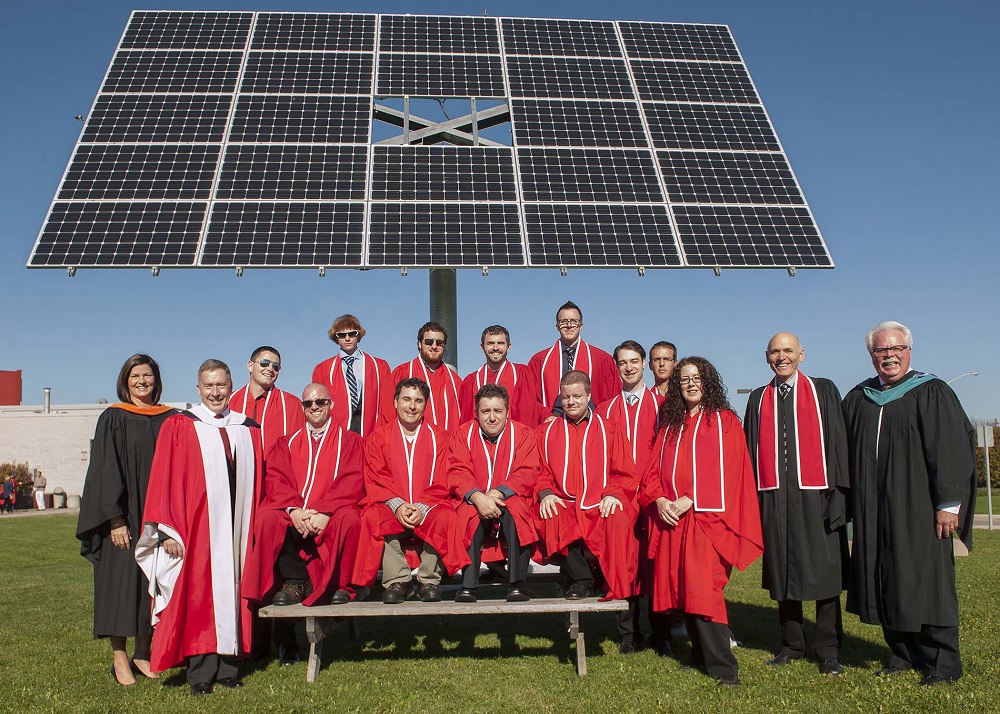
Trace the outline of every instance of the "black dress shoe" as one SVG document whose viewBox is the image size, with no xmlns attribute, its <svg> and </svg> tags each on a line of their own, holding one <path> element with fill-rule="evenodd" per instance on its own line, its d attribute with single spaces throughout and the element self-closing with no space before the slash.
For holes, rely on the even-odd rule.
<svg viewBox="0 0 1000 714">
<path fill-rule="evenodd" d="M 738 687 L 740 683 L 737 675 L 725 675 L 717 678 L 717 686 L 725 688 L 731 688 Z"/>
<path fill-rule="evenodd" d="M 279 666 L 291 666 L 297 664 L 301 661 L 297 647 L 293 646 L 280 645 L 278 648 Z"/>
<path fill-rule="evenodd" d="M 844 672 L 843 668 L 836 657 L 822 659 L 819 668 L 821 673 L 828 676 L 843 676 Z"/>
<path fill-rule="evenodd" d="M 525 581 L 518 581 L 510 585 L 506 597 L 506 602 L 525 602 L 530 600 L 530 596 L 527 589 L 527 585 Z"/>
<path fill-rule="evenodd" d="M 779 666 L 784 666 L 798 659 L 802 659 L 799 657 L 793 657 L 784 653 L 780 653 L 772 659 L 766 662 L 766 665 L 774 667 Z"/>
<path fill-rule="evenodd" d="M 312 584 L 307 581 L 287 581 L 282 588 L 273 597 L 272 604 L 276 606 L 286 606 L 296 604 L 302 602 L 302 600 L 313 592 Z"/>
<path fill-rule="evenodd" d="M 926 675 L 919 683 L 920 686 L 929 687 L 943 685 L 954 685 L 957 680 L 950 678 L 945 678 L 934 675 Z"/>
<path fill-rule="evenodd" d="M 229 677 L 227 678 L 217 679 L 216 683 L 226 688 L 234 689 L 237 688 L 243 688 L 244 685 L 241 679 L 237 677 Z"/>
<path fill-rule="evenodd" d="M 331 597 L 330 602 L 335 605 L 347 604 L 351 601 L 350 593 L 343 589 L 337 589 Z"/>
<path fill-rule="evenodd" d="M 582 600 L 592 595 L 593 589 L 592 585 L 584 581 L 578 581 L 573 583 L 566 589 L 564 597 L 568 600 Z"/>
<path fill-rule="evenodd" d="M 656 647 L 657 655 L 661 657 L 674 657 L 675 655 L 670 641 L 664 640 Z"/>
<path fill-rule="evenodd" d="M 619 654 L 625 655 L 630 654 L 635 654 L 638 650 L 634 637 L 630 635 L 624 635 L 619 645 Z"/>
<path fill-rule="evenodd" d="M 409 582 L 400 582 L 394 583 L 388 586 L 383 593 L 382 600 L 384 604 L 402 604 L 412 592 L 412 584 Z"/>
<path fill-rule="evenodd" d="M 887 665 L 876 671 L 873 675 L 880 677 L 888 677 L 910 671 L 910 667 L 900 667 Z"/>
<path fill-rule="evenodd" d="M 456 594 L 454 600 L 455 602 L 464 603 L 475 603 L 478 601 L 477 590 L 478 589 L 462 587 Z"/>
<path fill-rule="evenodd" d="M 418 593 L 419 599 L 423 602 L 439 602 L 443 599 L 439 587 L 435 584 L 430 583 L 420 584 Z"/>
<path fill-rule="evenodd" d="M 206 695 L 212 694 L 213 690 L 212 684 L 208 683 L 197 683 L 192 685 L 191 686 L 191 694 L 195 696 Z"/>
</svg>

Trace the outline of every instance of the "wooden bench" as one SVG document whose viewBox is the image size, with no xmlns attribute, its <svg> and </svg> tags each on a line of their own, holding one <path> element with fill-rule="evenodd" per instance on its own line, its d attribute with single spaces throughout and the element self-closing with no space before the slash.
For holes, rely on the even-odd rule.
<svg viewBox="0 0 1000 714">
<path fill-rule="evenodd" d="M 584 634 L 580 627 L 580 612 L 622 612 L 629 606 L 622 600 L 601 602 L 596 598 L 577 600 L 551 598 L 534 598 L 530 601 L 509 603 L 504 600 L 481 600 L 476 603 L 457 603 L 451 600 L 432 603 L 410 601 L 397 605 L 387 605 L 380 602 L 354 602 L 346 604 L 307 607 L 300 604 L 285 606 L 266 606 L 259 611 L 259 616 L 266 618 L 304 618 L 306 635 L 310 645 L 306 682 L 314 683 L 319 670 L 323 639 L 327 635 L 322 621 L 327 618 L 393 617 L 458 615 L 505 615 L 551 613 L 569 613 L 568 635 L 576 643 L 576 671 L 581 677 L 587 674 Z"/>
</svg>

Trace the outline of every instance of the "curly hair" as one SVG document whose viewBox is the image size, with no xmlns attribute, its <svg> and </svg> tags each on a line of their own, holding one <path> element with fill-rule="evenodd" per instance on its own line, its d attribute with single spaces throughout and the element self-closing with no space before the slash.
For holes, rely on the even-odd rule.
<svg viewBox="0 0 1000 714">
<path fill-rule="evenodd" d="M 725 410 L 732 411 L 727 395 L 727 391 L 722 379 L 715 367 L 707 359 L 696 356 L 689 356 L 679 361 L 671 374 L 666 398 L 658 411 L 658 432 L 664 429 L 672 429 L 674 440 L 683 429 L 688 412 L 688 408 L 683 396 L 680 381 L 682 368 L 688 365 L 696 367 L 701 378 L 703 396 L 700 405 L 711 421 L 713 412 Z"/>
</svg>

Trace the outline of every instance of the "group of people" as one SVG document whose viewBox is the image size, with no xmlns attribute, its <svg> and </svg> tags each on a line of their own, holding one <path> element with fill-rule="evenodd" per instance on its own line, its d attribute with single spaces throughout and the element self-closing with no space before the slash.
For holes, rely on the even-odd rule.
<svg viewBox="0 0 1000 714">
<path fill-rule="evenodd" d="M 559 564 L 566 599 L 623 599 L 629 603 L 617 622 L 624 655 L 640 647 L 639 601 L 647 597 L 652 647 L 671 656 L 671 624 L 683 621 L 691 641 L 691 661 L 724 686 L 739 685 L 723 591 L 733 568 L 744 569 L 763 554 L 763 585 L 778 604 L 781 650 L 767 664 L 778 667 L 807 656 L 802 602 L 816 601 L 816 627 L 811 646 L 825 675 L 841 675 L 841 591 L 848 589 L 848 610 L 881 627 L 892 655 L 880 674 L 922 669 L 924 685 L 953 682 L 961 676 L 952 533 L 970 543 L 976 481 L 970 424 L 955 396 L 942 380 L 910 369 L 911 333 L 897 322 L 879 323 L 866 340 L 877 376 L 855 387 L 842 402 L 835 384 L 799 371 L 805 352 L 794 334 L 775 334 L 764 352 L 774 378 L 751 394 L 743 422 L 732 411 L 718 370 L 701 356 L 678 359 L 675 345 L 661 340 L 649 350 L 627 339 L 610 354 L 582 340 L 583 312 L 570 301 L 556 311 L 557 341 L 522 365 L 509 361 L 510 333 L 496 324 L 481 333 L 485 365 L 462 379 L 443 359 L 448 334 L 431 321 L 417 331 L 417 357 L 395 368 L 359 348 L 366 331 L 354 315 L 338 316 L 328 333 L 339 352 L 317 366 L 300 399 L 275 387 L 282 361 L 277 348 L 261 346 L 249 357 L 249 384 L 234 392 L 229 366 L 211 358 L 198 369 L 200 404 L 181 414 L 158 404 L 162 388 L 158 365 L 149 355 L 133 355 L 121 368 L 116 403 L 98 421 L 77 533 L 95 570 L 95 637 L 111 637 L 114 677 L 123 685 L 185 663 L 193 694 L 242 685 L 236 661 L 254 650 L 254 612 L 260 605 L 342 604 L 365 598 L 381 572 L 382 602 L 440 601 L 443 576 L 462 574 L 455 601 L 476 603 L 483 562 L 505 573 L 508 602 L 528 601 L 530 561 Z M 282 662 L 293 661 L 292 641 L 278 643 Z M 848 549 L 846 525 L 854 520 L 853 554 Z M 136 637 L 133 658 L 126 656 L 126 637 Z M 643 383 L 647 363 L 656 383 Z"/>
</svg>

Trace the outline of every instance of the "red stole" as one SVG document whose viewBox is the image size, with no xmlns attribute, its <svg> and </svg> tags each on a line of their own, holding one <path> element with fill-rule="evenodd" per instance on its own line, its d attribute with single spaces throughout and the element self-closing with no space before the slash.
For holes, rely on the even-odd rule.
<svg viewBox="0 0 1000 714">
<path fill-rule="evenodd" d="M 468 425 L 465 440 L 471 456 L 475 475 L 479 480 L 478 486 L 485 492 L 505 483 L 510 477 L 514 462 L 515 446 L 515 423 L 509 420 L 495 445 L 484 439 L 477 421 L 472 422 Z M 487 475 L 485 483 L 481 477 Z"/>
<path fill-rule="evenodd" d="M 442 428 L 446 431 L 452 432 L 458 427 L 460 419 L 459 408 L 459 393 L 460 381 L 458 377 L 450 367 L 442 362 L 435 372 L 428 369 L 422 358 L 418 357 L 407 363 L 407 376 L 420 378 L 428 384 L 431 389 L 431 397 L 428 401 L 427 409 L 430 413 L 425 415 L 434 425 Z"/>
<path fill-rule="evenodd" d="M 511 403 L 513 403 L 514 396 L 513 391 L 517 386 L 522 375 L 519 374 L 516 365 L 508 360 L 503 365 L 497 372 L 493 372 L 486 364 L 475 372 L 475 390 L 473 394 L 477 393 L 480 388 L 486 384 L 497 384 L 503 386 L 507 389 Z"/>
<path fill-rule="evenodd" d="M 277 387 L 272 386 L 266 393 L 262 410 L 254 417 L 247 416 L 259 424 L 265 457 L 279 437 L 284 436 L 301 423 L 296 414 L 289 413 L 283 394 Z M 232 394 L 229 406 L 231 410 L 247 415 L 248 410 L 255 400 L 251 392 L 248 384 Z"/>
<path fill-rule="evenodd" d="M 805 490 L 824 490 L 829 488 L 828 482 L 825 446 L 820 409 L 815 385 L 811 379 L 799 372 L 795 387 L 790 395 L 793 400 L 794 433 L 798 487 Z M 758 482 L 758 490 L 774 490 L 780 487 L 777 466 L 780 428 L 778 424 L 778 391 L 773 380 L 765 388 L 761 398 L 758 416 L 759 429 L 756 455 Z"/>
<path fill-rule="evenodd" d="M 679 436 L 672 428 L 667 431 L 661 445 L 660 457 L 660 471 L 663 488 L 668 499 L 675 500 L 679 497 L 676 486 L 678 458 L 682 448 L 691 449 L 693 444 L 691 479 L 693 483 L 694 507 L 697 512 L 726 512 L 724 480 L 723 432 L 720 412 L 713 413 L 710 424 L 703 410 L 695 417 L 688 416 L 683 429 Z"/>
<path fill-rule="evenodd" d="M 359 351 L 355 355 L 362 354 L 364 361 L 364 382 L 358 381 L 361 392 L 361 437 L 367 437 L 379 422 L 379 400 L 383 387 L 381 383 L 382 376 L 375 358 L 366 353 Z M 329 386 L 333 400 L 331 407 L 331 418 L 344 429 L 349 428 L 351 419 L 351 402 L 350 391 L 346 381 L 345 370 L 340 353 L 331 358 L 328 372 L 323 375 L 323 382 Z M 392 385 L 386 385 L 384 389 L 391 389 Z M 314 372 L 314 381 L 319 381 L 316 376 Z"/>
<path fill-rule="evenodd" d="M 293 473 L 300 493 L 303 499 L 303 508 L 309 507 L 310 497 L 316 485 L 317 477 L 324 481 L 319 491 L 320 496 L 325 491 L 325 487 L 335 482 L 340 474 L 340 459 L 342 452 L 343 430 L 330 419 L 324 435 L 317 441 L 313 439 L 308 428 L 303 428 L 290 437 L 288 444 Z"/>
<path fill-rule="evenodd" d="M 437 463 L 438 449 L 437 436 L 433 430 L 422 423 L 418 426 L 416 436 L 411 445 L 404 439 L 402 428 L 398 421 L 391 433 L 389 444 L 391 463 L 405 465 L 405 473 L 400 469 L 393 469 L 392 476 L 399 497 L 403 498 L 409 503 L 421 502 L 421 498 L 432 483 L 438 467 Z"/>
<path fill-rule="evenodd" d="M 648 387 L 641 391 L 640 399 L 634 407 L 630 407 L 622 393 L 599 407 L 603 416 L 624 429 L 627 441 L 631 447 L 631 453 L 639 474 L 643 472 L 652 447 L 652 441 L 655 439 L 659 405 L 664 399 Z"/>
<path fill-rule="evenodd" d="M 590 509 L 599 505 L 608 482 L 610 467 L 608 429 L 602 417 L 592 412 L 583 430 L 581 454 L 571 455 L 571 428 L 580 429 L 569 424 L 565 418 L 557 418 L 550 422 L 545 429 L 542 445 L 543 455 L 552 470 L 556 484 L 569 498 L 577 500 L 580 509 Z M 582 483 L 575 478 L 571 468 L 577 457 L 580 463 Z"/>
<path fill-rule="evenodd" d="M 559 383 L 563 375 L 562 366 L 563 343 L 560 339 L 548 350 L 542 363 L 540 391 L 543 406 L 547 408 L 552 406 L 559 393 Z M 573 369 L 585 372 L 593 381 L 594 377 L 592 370 L 593 364 L 589 345 L 580 339 L 578 343 L 573 365 Z"/>
</svg>

